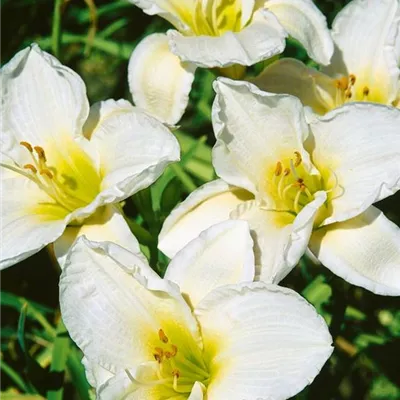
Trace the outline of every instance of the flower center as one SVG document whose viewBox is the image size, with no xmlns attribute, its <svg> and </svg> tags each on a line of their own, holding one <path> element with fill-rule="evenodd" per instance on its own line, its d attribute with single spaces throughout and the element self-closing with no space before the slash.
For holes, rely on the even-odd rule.
<svg viewBox="0 0 400 400">
<path fill-rule="evenodd" d="M 191 346 L 187 346 L 182 342 L 182 347 L 171 342 L 163 329 L 159 329 L 158 334 L 158 343 L 153 349 L 153 356 L 156 363 L 155 373 L 150 380 L 141 381 L 135 378 L 134 380 L 137 384 L 146 386 L 151 385 L 160 385 L 165 386 L 165 391 L 169 393 L 172 391 L 178 394 L 184 394 L 189 395 L 196 381 L 201 382 L 205 385 L 208 385 L 209 376 L 209 372 L 200 352 L 192 351 L 189 350 Z"/>
<path fill-rule="evenodd" d="M 93 173 L 93 167 L 87 156 L 83 152 L 76 144 L 71 147 L 71 144 L 66 145 L 69 157 L 72 159 L 73 163 L 61 163 L 60 168 L 49 165 L 44 148 L 40 146 L 32 146 L 29 142 L 21 141 L 20 145 L 25 148 L 31 158 L 31 162 L 23 165 L 21 165 L 14 161 L 14 165 L 4 164 L 0 165 L 25 177 L 36 184 L 39 188 L 50 196 L 56 203 L 67 211 L 70 212 L 87 205 L 94 199 L 98 192 L 100 182 L 97 173 Z M 90 184 L 85 180 L 82 179 L 82 174 L 88 173 L 88 167 L 90 174 Z M 78 168 L 83 170 L 78 172 Z"/>
<path fill-rule="evenodd" d="M 298 214 L 304 206 L 314 199 L 314 193 L 321 189 L 321 185 L 319 177 L 309 174 L 303 164 L 301 154 L 295 150 L 293 158 L 277 162 L 272 176 L 270 188 L 270 192 L 276 203 L 276 208 L 280 210 L 292 211 Z"/>
<path fill-rule="evenodd" d="M 241 1 L 235 0 L 197 0 L 195 6 L 195 10 L 193 18 L 192 29 L 195 35 L 219 36 L 228 31 L 236 32 L 242 30 L 242 10 Z"/>
<path fill-rule="evenodd" d="M 355 101 L 375 102 L 384 103 L 383 98 L 382 100 L 381 95 L 377 90 L 374 94 L 369 85 L 361 83 L 353 73 L 348 76 L 343 76 L 340 78 L 335 80 L 336 92 L 336 106 L 340 106 L 348 102 Z"/>
</svg>

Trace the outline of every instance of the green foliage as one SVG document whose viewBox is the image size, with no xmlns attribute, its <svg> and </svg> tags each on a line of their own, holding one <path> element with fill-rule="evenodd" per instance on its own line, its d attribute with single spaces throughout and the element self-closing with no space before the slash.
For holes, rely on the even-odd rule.
<svg viewBox="0 0 400 400">
<path fill-rule="evenodd" d="M 141 39 L 151 33 L 168 30 L 168 24 L 160 18 L 147 16 L 126 0 L 97 0 L 93 9 L 93 2 L 58 0 L 3 0 L 2 59 L 5 63 L 19 50 L 32 42 L 37 42 L 44 49 L 53 53 L 82 76 L 87 85 L 89 98 L 92 102 L 108 98 L 130 98 L 127 88 L 127 61 L 132 51 Z M 298 395 L 295 399 L 355 399 L 388 400 L 400 398 L 398 372 L 400 368 L 399 361 L 400 319 L 399 302 L 395 299 L 377 296 L 361 289 L 349 288 L 329 272 L 304 256 L 297 268 L 281 283 L 296 290 L 312 303 L 330 325 L 335 340 L 336 350 L 314 383 Z M 57 284 L 59 271 L 55 271 L 48 253 L 43 252 L 2 273 L 2 288 L 1 299 L 2 315 L 1 348 L 2 398 L 7 400 L 70 399 L 91 400 L 95 396 L 87 381 L 81 361 L 82 355 L 68 335 L 59 315 Z M 165 218 L 175 206 L 197 187 L 216 177 L 211 162 L 211 147 L 214 142 L 211 124 L 211 106 L 214 96 L 212 85 L 215 75 L 214 71 L 198 69 L 190 98 L 190 104 L 178 130 L 174 132 L 182 148 L 181 161 L 168 167 L 156 183 L 126 201 L 123 206 L 129 226 L 137 238 L 152 267 L 162 276 L 169 260 L 157 250 L 157 238 Z M 331 23 L 337 13 L 349 1 L 321 0 L 316 2 Z M 298 43 L 290 39 L 284 55 L 310 63 L 304 50 Z M 398 199 L 380 204 L 394 219 L 398 218 Z M 254 75 L 260 72 L 268 62 L 264 62 L 252 67 L 249 73 Z"/>
</svg>

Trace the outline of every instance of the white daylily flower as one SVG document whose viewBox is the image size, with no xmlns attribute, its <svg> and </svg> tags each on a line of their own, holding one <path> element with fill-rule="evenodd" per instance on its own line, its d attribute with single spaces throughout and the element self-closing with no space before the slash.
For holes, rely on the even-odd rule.
<svg viewBox="0 0 400 400">
<path fill-rule="evenodd" d="M 189 0 L 184 2 L 177 0 L 129 0 L 150 15 L 158 14 L 172 23 L 178 31 L 172 29 L 167 33 L 170 40 L 170 45 L 172 52 L 179 56 L 182 61 L 188 61 L 202 67 L 225 67 L 235 64 L 245 65 L 249 66 L 282 52 L 285 45 L 284 40 L 288 33 L 300 41 L 305 47 L 309 53 L 310 57 L 325 65 L 329 63 L 334 49 L 325 18 L 311 0 L 200 0 Z"/>
<path fill-rule="evenodd" d="M 217 173 L 222 179 L 207 184 L 190 195 L 166 220 L 159 237 L 159 248 L 170 257 L 208 226 L 230 218 L 248 220 L 254 237 L 258 279 L 278 283 L 295 266 L 308 247 L 326 267 L 349 282 L 366 288 L 378 294 L 400 295 L 400 230 L 371 204 L 397 192 L 400 186 L 400 111 L 387 106 L 355 103 L 338 108 L 308 124 L 305 119 L 302 104 L 294 96 L 265 93 L 250 83 L 220 79 L 214 83 L 217 95 L 213 108 L 213 123 L 217 142 L 213 150 L 213 162 Z"/>
<path fill-rule="evenodd" d="M 321 72 L 307 67 L 298 60 L 290 59 L 281 59 L 267 67 L 263 73 L 252 82 L 264 90 L 276 93 L 286 93 L 295 95 L 301 99 L 304 105 L 309 106 L 318 114 L 323 114 L 348 102 L 373 102 L 400 107 L 400 0 L 352 0 L 337 16 L 333 24 L 332 34 L 336 47 L 331 63 L 328 67 L 322 68 Z"/>
<path fill-rule="evenodd" d="M 228 399 L 235 400 L 263 398 L 274 399 L 286 399 L 296 394 L 312 381 L 332 352 L 331 337 L 325 323 L 312 306 L 292 290 L 270 284 L 252 282 L 254 275 L 254 259 L 248 225 L 242 221 L 227 221 L 211 228 L 189 244 L 171 262 L 164 280 L 157 276 L 139 254 L 134 254 L 112 243 L 93 243 L 81 237 L 72 248 L 60 281 L 60 300 L 63 319 L 73 339 L 82 350 L 88 379 L 100 400 L 133 399 L 141 400 L 178 399 Z"/>
<path fill-rule="evenodd" d="M 77 236 L 84 234 L 97 240 L 112 240 L 133 250 L 138 250 L 138 244 L 117 208 L 113 205 L 151 184 L 162 172 L 168 163 L 179 159 L 179 146 L 173 135 L 159 122 L 143 113 L 127 102 L 110 100 L 94 105 L 90 111 L 84 83 L 76 73 L 61 64 L 53 57 L 34 45 L 20 52 L 1 69 L 2 98 L 1 213 L 1 268 L 8 267 L 33 254 L 48 244 L 56 241 L 55 252 L 61 264 L 67 250 Z"/>
<path fill-rule="evenodd" d="M 232 78 L 242 78 L 245 72 L 244 68 L 283 52 L 285 45 L 285 38 L 289 33 L 303 44 L 312 58 L 325 65 L 329 63 L 333 50 L 333 43 L 324 17 L 311 0 L 189 0 L 185 1 L 171 0 L 130 0 L 150 15 L 158 14 L 171 22 L 178 30 L 171 30 L 164 34 L 153 34 L 142 40 L 132 53 L 129 65 L 129 78 L 130 88 L 135 104 L 169 125 L 177 124 L 187 105 L 196 66 L 211 68 L 223 68 L 221 73 Z"/>
</svg>

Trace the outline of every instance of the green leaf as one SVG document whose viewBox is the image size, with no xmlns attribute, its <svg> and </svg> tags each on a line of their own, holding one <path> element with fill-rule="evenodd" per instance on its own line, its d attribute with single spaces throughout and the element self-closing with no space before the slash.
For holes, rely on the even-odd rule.
<svg viewBox="0 0 400 400">
<path fill-rule="evenodd" d="M 26 316 L 38 322 L 45 330 L 48 335 L 52 337 L 55 336 L 55 330 L 51 324 L 47 320 L 42 313 L 48 313 L 53 312 L 52 310 L 35 302 L 31 302 L 22 297 L 17 296 L 7 292 L 1 291 L 1 306 L 8 306 L 13 308 L 20 312 L 22 311 L 22 307 L 26 304 Z"/>
<path fill-rule="evenodd" d="M 82 355 L 74 345 L 68 355 L 67 364 L 68 371 L 71 377 L 72 384 L 74 385 L 78 392 L 81 400 L 91 400 L 92 397 L 90 395 L 91 388 L 89 384 L 86 379 L 85 370 L 81 362 Z"/>
<path fill-rule="evenodd" d="M 40 365 L 30 354 L 25 341 L 25 327 L 28 305 L 26 302 L 22 307 L 18 323 L 17 333 L 17 337 L 18 343 L 23 354 L 24 355 L 27 375 L 27 379 L 29 380 L 29 393 L 37 393 L 36 387 L 40 387 L 45 386 L 48 382 L 48 374 Z"/>
<path fill-rule="evenodd" d="M 70 348 L 70 339 L 68 335 L 67 331 L 61 319 L 57 328 L 57 334 L 54 343 L 53 351 L 52 356 L 51 366 L 50 370 L 52 374 L 53 381 L 58 380 L 57 388 L 53 390 L 48 391 L 47 396 L 47 400 L 62 400 L 63 396 L 64 373 Z"/>
<path fill-rule="evenodd" d="M 175 177 L 168 183 L 163 192 L 161 198 L 160 205 L 160 209 L 163 215 L 167 216 L 171 211 L 179 202 L 181 198 L 182 192 L 182 186 L 179 180 Z"/>
</svg>

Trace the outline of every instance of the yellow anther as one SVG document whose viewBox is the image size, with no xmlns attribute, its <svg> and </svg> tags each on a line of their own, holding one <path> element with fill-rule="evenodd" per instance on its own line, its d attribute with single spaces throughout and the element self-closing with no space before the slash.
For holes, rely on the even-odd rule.
<svg viewBox="0 0 400 400">
<path fill-rule="evenodd" d="M 177 369 L 173 369 L 171 373 L 173 377 L 179 378 L 180 376 L 180 371 Z"/>
<path fill-rule="evenodd" d="M 274 171 L 275 176 L 280 176 L 282 172 L 282 164 L 279 160 L 276 165 L 275 172 Z"/>
<path fill-rule="evenodd" d="M 35 175 L 37 173 L 37 169 L 31 164 L 26 164 L 25 166 L 24 164 L 24 169 L 28 169 L 32 171 Z"/>
<path fill-rule="evenodd" d="M 41 159 L 45 162 L 47 161 L 46 158 L 45 152 L 43 148 L 39 146 L 35 146 L 34 149 L 39 157 L 39 159 Z"/>
<path fill-rule="evenodd" d="M 350 83 L 353 87 L 356 81 L 356 76 L 354 74 L 350 74 L 349 77 Z"/>
<path fill-rule="evenodd" d="M 53 179 L 53 175 L 50 170 L 46 169 L 42 169 L 41 171 L 40 169 L 40 175 L 46 175 L 49 179 Z"/>
<path fill-rule="evenodd" d="M 348 99 L 350 99 L 352 97 L 352 93 L 351 90 L 347 90 L 345 93 L 345 97 Z"/>
<path fill-rule="evenodd" d="M 32 153 L 33 152 L 33 148 L 30 143 L 29 143 L 25 141 L 21 141 L 20 144 L 21 145 L 27 149 L 28 151 Z"/>
<path fill-rule="evenodd" d="M 158 333 L 159 337 L 160 340 L 164 343 L 168 343 L 168 337 L 167 337 L 162 329 L 159 329 Z"/>
<path fill-rule="evenodd" d="M 176 346 L 172 344 L 171 345 L 172 350 L 171 354 L 173 358 L 176 354 L 177 354 L 178 350 L 177 346 Z"/>
<path fill-rule="evenodd" d="M 301 154 L 297 151 L 294 152 L 295 156 L 294 166 L 297 167 L 301 164 L 302 160 Z"/>
<path fill-rule="evenodd" d="M 339 89 L 343 90 L 343 91 L 347 89 L 348 87 L 349 82 L 347 77 L 343 77 L 341 78 L 336 80 L 335 83 L 336 87 Z"/>
<path fill-rule="evenodd" d="M 283 172 L 283 176 L 288 176 L 290 173 L 290 169 L 289 168 L 285 168 Z"/>
<path fill-rule="evenodd" d="M 368 87 L 366 85 L 363 89 L 363 96 L 367 97 L 368 96 L 370 91 Z"/>
<path fill-rule="evenodd" d="M 162 349 L 158 347 L 155 348 L 155 353 L 153 354 L 155 359 L 158 363 L 161 363 L 164 355 L 163 349 Z"/>
</svg>

